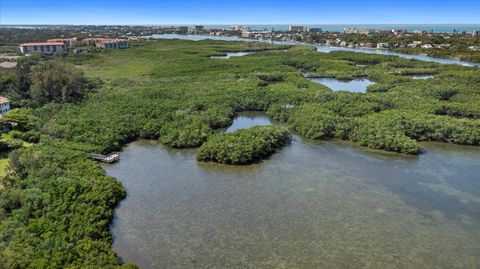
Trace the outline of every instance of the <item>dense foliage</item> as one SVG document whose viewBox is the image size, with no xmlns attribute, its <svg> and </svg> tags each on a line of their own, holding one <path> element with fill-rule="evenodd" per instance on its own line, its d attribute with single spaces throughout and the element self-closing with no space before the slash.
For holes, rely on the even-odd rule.
<svg viewBox="0 0 480 269">
<path fill-rule="evenodd" d="M 12 103 L 17 106 L 23 106 L 38 107 L 50 102 L 72 102 L 81 100 L 88 90 L 92 88 L 94 83 L 87 80 L 84 76 L 83 72 L 71 64 L 66 63 L 58 59 L 53 61 L 42 61 L 38 54 L 34 56 L 20 59 L 14 72 L 10 72 L 1 75 L 0 88 L 1 94 L 10 98 Z"/>
<path fill-rule="evenodd" d="M 256 126 L 248 129 L 241 129 L 231 133 L 225 133 L 212 135 L 200 148 L 197 153 L 197 160 L 202 161 L 211 161 L 220 163 L 241 165 L 253 163 L 269 156 L 288 141 L 290 137 L 289 133 L 285 128 L 269 126 L 268 127 L 260 126 Z"/>
<path fill-rule="evenodd" d="M 0 264 L 5 268 L 111 268 L 120 264 L 111 248 L 111 237 L 108 226 L 111 219 L 114 206 L 126 195 L 120 183 L 113 178 L 105 176 L 99 165 L 87 159 L 82 153 L 52 147 L 36 146 L 15 151 L 11 154 L 9 175 L 1 181 L 6 189 L 0 196 Z"/>
<path fill-rule="evenodd" d="M 68 70 L 82 70 L 88 81 L 100 86 L 97 92 L 85 95 L 81 100 L 64 99 L 61 88 L 50 88 L 45 80 L 32 81 L 31 73 L 57 63 L 34 61 L 19 66 L 25 69 L 1 78 L 0 86 L 13 83 L 20 100 L 33 100 L 31 96 L 46 96 L 32 94 L 31 89 L 37 87 L 57 93 L 54 98 L 43 99 L 41 108 L 14 110 L 3 119 L 17 124 L 22 133 L 18 138 L 24 140 L 41 138 L 38 145 L 12 152 L 10 170 L 3 182 L 5 189 L 1 194 L 0 263 L 7 268 L 106 268 L 118 266 L 119 262 L 111 248 L 111 240 L 108 230 L 113 208 L 125 194 L 119 183 L 104 175 L 100 167 L 88 160 L 91 153 L 107 152 L 120 149 L 122 145 L 137 138 L 157 139 L 173 147 L 200 147 L 199 159 L 233 163 L 248 163 L 264 156 L 283 142 L 287 133 L 273 127 L 246 130 L 231 134 L 215 134 L 214 129 L 230 125 L 236 112 L 247 110 L 266 111 L 274 119 L 285 122 L 293 131 L 314 139 L 335 138 L 349 140 L 372 148 L 411 154 L 422 151 L 417 141 L 441 141 L 471 145 L 480 145 L 480 70 L 466 67 L 423 62 L 379 55 L 357 54 L 349 52 L 319 53 L 308 47 L 295 47 L 288 49 L 267 44 L 212 41 L 151 40 L 132 44 L 132 48 L 82 56 L 72 54 L 65 62 L 77 62 L 80 67 Z M 306 80 L 306 75 L 347 79 L 365 77 L 375 82 L 366 93 L 333 92 L 326 87 Z M 246 56 L 226 59 L 213 59 L 208 56 L 221 54 L 226 51 L 259 51 Z M 434 74 L 434 79 L 412 80 L 411 74 Z M 76 80 L 57 75 L 51 77 L 76 86 Z M 57 58 L 58 66 L 66 64 Z"/>
</svg>

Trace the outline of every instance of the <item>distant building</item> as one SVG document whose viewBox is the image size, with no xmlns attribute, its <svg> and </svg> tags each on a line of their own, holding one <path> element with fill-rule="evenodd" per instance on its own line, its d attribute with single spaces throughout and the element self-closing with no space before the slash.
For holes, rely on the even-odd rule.
<svg viewBox="0 0 480 269">
<path fill-rule="evenodd" d="M 480 31 L 473 31 L 472 34 L 473 37 L 479 37 L 480 35 Z"/>
<path fill-rule="evenodd" d="M 390 43 L 377 43 L 377 46 L 375 46 L 379 49 L 388 49 L 390 47 L 389 44 Z"/>
<path fill-rule="evenodd" d="M 468 47 L 470 49 L 468 50 L 476 51 L 480 51 L 480 46 L 472 46 Z"/>
<path fill-rule="evenodd" d="M 407 44 L 407 47 L 412 48 L 416 48 L 422 44 L 422 41 L 414 41 L 411 43 Z"/>
<path fill-rule="evenodd" d="M 242 30 L 242 26 L 240 25 L 232 25 L 231 29 L 234 31 L 241 31 Z"/>
<path fill-rule="evenodd" d="M 189 32 L 192 33 L 199 33 L 203 31 L 204 31 L 204 26 L 200 25 L 195 25 L 197 26 L 191 26 L 193 27 L 189 28 Z"/>
<path fill-rule="evenodd" d="M 310 27 L 309 32 L 313 33 L 317 33 L 322 32 L 322 28 L 311 28 Z"/>
<path fill-rule="evenodd" d="M 108 39 L 104 38 L 86 38 L 82 40 L 82 43 L 85 45 L 90 46 L 94 46 L 99 42 L 105 41 Z"/>
<path fill-rule="evenodd" d="M 187 26 L 178 26 L 176 29 L 177 32 L 182 33 L 187 33 L 189 31 L 189 27 Z"/>
<path fill-rule="evenodd" d="M 50 39 L 46 41 L 49 43 L 63 43 L 68 47 L 75 45 L 77 41 L 77 38 L 69 38 L 67 39 Z"/>
<path fill-rule="evenodd" d="M 10 111 L 10 105 L 9 101 L 6 97 L 0 96 L 0 115 L 3 115 L 9 111 Z"/>
<path fill-rule="evenodd" d="M 344 28 L 344 33 L 347 34 L 362 34 L 366 35 L 370 34 L 371 30 L 367 29 L 348 28 Z"/>
<path fill-rule="evenodd" d="M 247 31 L 243 31 L 241 35 L 242 38 L 250 38 L 255 36 L 255 33 L 253 32 Z"/>
<path fill-rule="evenodd" d="M 430 44 L 426 44 L 422 46 L 421 47 L 421 48 L 428 49 L 434 48 L 434 46 Z"/>
<path fill-rule="evenodd" d="M 443 43 L 441 44 L 435 44 L 434 47 L 437 48 L 447 48 L 447 49 L 451 47 L 452 45 L 448 43 Z"/>
<path fill-rule="evenodd" d="M 362 42 L 358 44 L 358 47 L 371 48 L 375 47 L 374 46 L 374 44 L 369 42 L 365 43 Z"/>
<path fill-rule="evenodd" d="M 22 54 L 31 53 L 35 53 L 52 54 L 56 52 L 62 52 L 66 50 L 66 46 L 64 43 L 60 42 L 40 42 L 36 43 L 24 43 L 19 45 Z"/>
<path fill-rule="evenodd" d="M 127 40 L 117 39 L 110 39 L 106 40 L 100 41 L 96 43 L 96 47 L 100 48 L 109 49 L 121 49 L 128 48 L 128 42 Z"/>
<path fill-rule="evenodd" d="M 391 32 L 392 33 L 395 35 L 400 36 L 408 33 L 409 32 L 405 29 L 392 29 Z"/>
<path fill-rule="evenodd" d="M 296 25 L 292 25 L 290 26 L 289 27 L 289 32 L 305 32 L 306 28 L 303 26 Z"/>
<path fill-rule="evenodd" d="M 419 30 L 414 30 L 413 32 L 414 34 L 423 35 L 429 33 L 427 31 Z"/>
</svg>

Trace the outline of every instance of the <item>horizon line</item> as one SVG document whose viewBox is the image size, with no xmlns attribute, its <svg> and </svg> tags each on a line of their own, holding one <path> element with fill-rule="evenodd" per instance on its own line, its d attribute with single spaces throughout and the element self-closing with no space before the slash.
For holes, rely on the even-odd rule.
<svg viewBox="0 0 480 269">
<path fill-rule="evenodd" d="M 15 23 L 11 24 L 0 24 L 0 27 L 5 26 L 52 26 L 56 25 L 61 26 L 89 26 L 120 25 L 124 26 L 127 25 L 144 26 L 148 26 L 181 25 L 303 25 L 365 25 L 480 25 L 478 22 L 474 23 L 465 23 L 460 23 L 166 23 L 150 24 L 146 23 L 138 24 L 79 24 L 55 23 L 49 24 L 42 23 L 26 24 L 19 24 Z"/>
</svg>

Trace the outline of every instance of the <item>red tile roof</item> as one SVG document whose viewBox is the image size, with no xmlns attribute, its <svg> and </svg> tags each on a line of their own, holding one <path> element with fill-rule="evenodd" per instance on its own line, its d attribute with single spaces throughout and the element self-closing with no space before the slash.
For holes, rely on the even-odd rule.
<svg viewBox="0 0 480 269">
<path fill-rule="evenodd" d="M 9 102 L 8 98 L 1 96 L 0 97 L 0 104 L 1 104 Z"/>
<path fill-rule="evenodd" d="M 65 44 L 61 42 L 40 42 L 36 43 L 25 43 L 18 45 L 21 46 L 42 46 L 55 45 L 59 45 L 64 46 Z"/>
<path fill-rule="evenodd" d="M 108 40 L 105 38 L 86 38 L 81 41 L 95 41 L 104 40 Z"/>
<path fill-rule="evenodd" d="M 114 43 L 118 43 L 127 41 L 128 40 L 118 39 L 106 39 L 101 41 L 100 41 L 97 43 L 103 44 Z"/>
</svg>

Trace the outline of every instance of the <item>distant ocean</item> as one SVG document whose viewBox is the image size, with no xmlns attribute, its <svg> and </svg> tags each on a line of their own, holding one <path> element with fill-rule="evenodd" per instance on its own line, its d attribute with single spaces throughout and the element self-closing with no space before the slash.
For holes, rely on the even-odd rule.
<svg viewBox="0 0 480 269">
<path fill-rule="evenodd" d="M 465 31 L 465 32 L 480 31 L 480 24 L 297 24 L 312 28 L 321 28 L 325 31 L 343 31 L 344 28 L 348 28 L 377 29 L 382 30 L 401 29 L 405 29 L 410 32 L 417 30 L 439 33 L 453 33 L 455 29 L 460 32 Z M 288 30 L 289 25 L 277 24 L 279 25 L 241 25 L 243 26 L 247 26 L 254 30 L 265 30 L 263 29 L 272 30 Z M 205 28 L 212 29 L 219 29 L 230 28 L 232 25 L 205 25 Z"/>
</svg>

